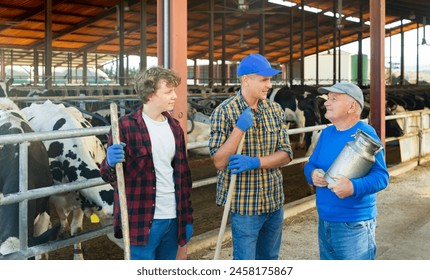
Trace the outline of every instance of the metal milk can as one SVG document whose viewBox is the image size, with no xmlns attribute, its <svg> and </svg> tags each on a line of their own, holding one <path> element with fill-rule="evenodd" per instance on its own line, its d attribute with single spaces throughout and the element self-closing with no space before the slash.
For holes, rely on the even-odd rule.
<svg viewBox="0 0 430 280">
<path fill-rule="evenodd" d="M 335 184 L 336 182 L 333 176 L 338 175 L 342 175 L 350 179 L 359 178 L 367 174 L 375 161 L 375 155 L 383 149 L 383 146 L 366 133 L 358 129 L 354 136 L 355 140 L 347 143 L 325 174 L 324 177 L 328 184 Z"/>
</svg>

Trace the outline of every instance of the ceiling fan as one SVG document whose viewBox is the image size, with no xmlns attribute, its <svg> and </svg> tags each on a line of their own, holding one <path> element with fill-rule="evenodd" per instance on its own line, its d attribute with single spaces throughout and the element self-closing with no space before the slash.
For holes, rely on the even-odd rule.
<svg viewBox="0 0 430 280">
<path fill-rule="evenodd" d="M 273 4 L 269 2 L 258 0 L 242 0 L 224 1 L 220 1 L 215 1 L 215 7 L 213 12 L 218 14 L 222 13 L 229 14 L 235 14 L 239 15 L 248 14 L 256 15 L 261 14 L 290 14 L 288 7 L 280 5 Z M 189 12 L 198 13 L 208 13 L 212 11 L 207 10 L 192 10 Z M 264 6 L 261 5 L 264 3 Z"/>
</svg>

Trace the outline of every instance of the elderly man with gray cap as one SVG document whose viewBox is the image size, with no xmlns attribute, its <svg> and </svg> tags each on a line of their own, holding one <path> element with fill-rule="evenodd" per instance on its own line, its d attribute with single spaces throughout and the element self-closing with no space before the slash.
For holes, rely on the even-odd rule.
<svg viewBox="0 0 430 280">
<path fill-rule="evenodd" d="M 211 116 L 211 128 L 209 144 L 209 150 L 215 166 L 218 170 L 216 204 L 225 206 L 230 180 L 236 176 L 235 187 L 231 202 L 230 216 L 232 232 L 233 252 L 233 260 L 267 260 L 278 259 L 282 235 L 284 195 L 281 167 L 289 163 L 293 157 L 283 111 L 280 105 L 267 99 L 267 95 L 272 86 L 271 77 L 281 72 L 272 68 L 265 57 L 259 54 L 252 54 L 247 56 L 241 61 L 237 71 L 241 84 L 241 88 L 236 95 L 227 99 L 214 110 Z M 236 154 L 240 141 L 245 136 L 242 152 Z"/>
<path fill-rule="evenodd" d="M 305 165 L 304 172 L 308 182 L 316 188 L 316 203 L 319 220 L 318 235 L 320 259 L 374 260 L 376 252 L 375 234 L 377 210 L 376 204 L 377 193 L 387 187 L 389 178 L 383 150 L 375 155 L 375 160 L 367 174 L 358 178 L 350 178 L 337 174 L 330 180 L 325 174 L 348 142 L 354 141 L 357 131 L 363 132 L 379 145 L 383 146 L 374 128 L 360 120 L 360 114 L 363 108 L 364 102 L 362 90 L 356 85 L 346 82 L 340 82 L 331 86 L 319 88 L 317 92 L 327 94 L 328 98 L 325 103 L 326 111 L 325 116 L 333 125 L 326 128 L 322 131 L 314 151 Z M 351 166 L 351 168 L 359 168 L 359 166 Z"/>
</svg>

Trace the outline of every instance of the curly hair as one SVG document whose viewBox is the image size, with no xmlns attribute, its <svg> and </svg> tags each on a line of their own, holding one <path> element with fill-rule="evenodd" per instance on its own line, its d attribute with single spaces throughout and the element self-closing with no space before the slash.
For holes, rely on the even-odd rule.
<svg viewBox="0 0 430 280">
<path fill-rule="evenodd" d="M 135 92 L 141 97 L 143 104 L 146 104 L 151 96 L 152 96 L 159 87 L 160 80 L 164 80 L 169 87 L 176 87 L 180 85 L 181 79 L 177 73 L 170 69 L 164 68 L 159 66 L 155 66 L 136 74 L 134 81 L 135 81 L 134 86 Z"/>
</svg>

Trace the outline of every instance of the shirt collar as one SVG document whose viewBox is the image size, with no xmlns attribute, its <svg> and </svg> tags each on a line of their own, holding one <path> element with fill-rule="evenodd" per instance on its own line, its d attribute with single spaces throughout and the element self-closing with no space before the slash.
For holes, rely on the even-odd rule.
<svg viewBox="0 0 430 280">
<path fill-rule="evenodd" d="M 239 90 L 237 96 L 236 94 L 236 98 L 238 103 L 238 108 L 243 111 L 244 110 L 248 107 L 248 105 L 245 101 L 241 92 L 241 90 Z M 255 113 L 260 113 L 268 109 L 268 100 L 266 99 L 264 100 L 259 100 L 258 103 L 257 108 L 257 112 Z M 253 111 L 255 111 L 254 109 Z"/>
</svg>

